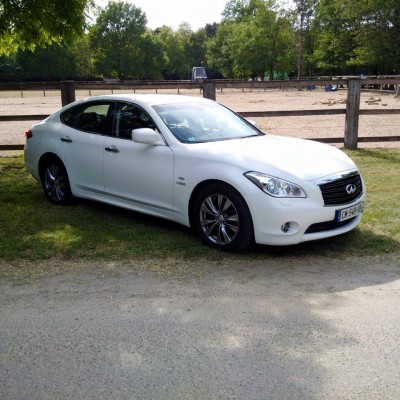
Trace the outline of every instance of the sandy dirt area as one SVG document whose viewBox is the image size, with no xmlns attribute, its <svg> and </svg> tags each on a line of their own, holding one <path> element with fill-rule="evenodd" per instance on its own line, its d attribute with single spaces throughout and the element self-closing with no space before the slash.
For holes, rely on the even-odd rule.
<svg viewBox="0 0 400 400">
<path fill-rule="evenodd" d="M 321 87 L 313 91 L 285 90 L 251 90 L 231 89 L 217 90 L 217 101 L 238 112 L 249 111 L 313 110 L 332 108 L 346 108 L 347 90 L 340 90 L 336 92 L 325 92 Z M 300 137 L 311 139 L 325 137 L 343 137 L 345 120 L 344 115 L 285 117 L 253 118 L 262 130 L 271 134 Z M 61 107 L 61 95 L 57 92 L 23 92 L 22 97 L 20 92 L 0 92 L 0 115 L 50 114 Z M 359 132 L 359 137 L 382 136 L 395 136 L 400 134 L 400 115 L 372 115 L 360 117 Z M 361 109 L 400 109 L 400 99 L 391 94 L 376 92 L 363 92 L 361 98 Z M 23 122 L 0 122 L 0 144 L 24 144 L 24 133 L 35 121 Z M 360 143 L 358 147 L 400 147 L 400 142 L 374 142 L 372 143 Z M 77 99 L 93 95 L 108 93 L 104 91 L 81 92 L 77 93 Z M 180 90 L 181 95 L 201 96 L 200 92 L 196 90 Z M 177 93 L 177 91 L 158 90 L 158 93 Z"/>
</svg>

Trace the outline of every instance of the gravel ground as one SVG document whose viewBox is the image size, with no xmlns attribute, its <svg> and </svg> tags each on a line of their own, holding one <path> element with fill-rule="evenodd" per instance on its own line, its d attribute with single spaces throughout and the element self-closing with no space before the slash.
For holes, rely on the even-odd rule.
<svg viewBox="0 0 400 400">
<path fill-rule="evenodd" d="M 26 399 L 261 399 L 320 399 L 329 400 L 352 399 L 400 399 L 400 271 L 399 260 L 332 261 L 316 258 L 311 261 L 298 260 L 289 265 L 271 261 L 257 265 L 208 265 L 186 266 L 185 272 L 165 275 L 143 270 L 137 266 L 93 265 L 77 269 L 75 265 L 64 265 L 64 274 L 18 285 L 10 281 L 0 281 L 0 399 Z M 160 268 L 165 261 L 159 260 Z"/>
</svg>

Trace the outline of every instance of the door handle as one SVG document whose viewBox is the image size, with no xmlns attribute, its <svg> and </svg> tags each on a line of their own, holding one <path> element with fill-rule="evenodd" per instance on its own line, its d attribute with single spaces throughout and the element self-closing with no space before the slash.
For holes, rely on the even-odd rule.
<svg viewBox="0 0 400 400">
<path fill-rule="evenodd" d="M 118 149 L 114 146 L 110 146 L 112 147 L 105 147 L 105 150 L 109 152 L 115 153 L 119 153 L 119 149 Z"/>
<path fill-rule="evenodd" d="M 63 141 L 61 142 L 72 143 L 72 139 L 68 136 L 64 137 L 60 137 L 62 138 L 59 140 Z"/>
</svg>

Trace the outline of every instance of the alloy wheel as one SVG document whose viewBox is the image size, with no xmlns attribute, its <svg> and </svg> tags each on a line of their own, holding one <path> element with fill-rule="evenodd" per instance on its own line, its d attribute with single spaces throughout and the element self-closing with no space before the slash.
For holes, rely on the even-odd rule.
<svg viewBox="0 0 400 400">
<path fill-rule="evenodd" d="M 229 198 L 221 194 L 212 194 L 205 198 L 200 208 L 200 224 L 204 234 L 212 242 L 218 245 L 226 245 L 231 243 L 235 238 L 239 231 L 239 215 L 235 206 Z"/>
</svg>

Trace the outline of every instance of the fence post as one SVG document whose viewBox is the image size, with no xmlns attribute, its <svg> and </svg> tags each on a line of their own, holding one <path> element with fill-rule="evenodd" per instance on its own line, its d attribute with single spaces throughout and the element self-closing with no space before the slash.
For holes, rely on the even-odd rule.
<svg viewBox="0 0 400 400">
<path fill-rule="evenodd" d="M 61 81 L 60 83 L 61 93 L 61 97 L 62 107 L 75 101 L 76 100 L 75 91 L 75 82 L 73 81 Z"/>
<path fill-rule="evenodd" d="M 346 109 L 345 132 L 344 139 L 344 147 L 347 149 L 357 149 L 358 137 L 359 116 L 360 106 L 361 84 L 361 78 L 349 78 L 348 81 L 347 106 Z"/>
<path fill-rule="evenodd" d="M 211 80 L 204 80 L 203 83 L 203 98 L 205 98 L 210 99 L 215 101 L 216 99 L 216 90 L 215 81 Z"/>
</svg>

